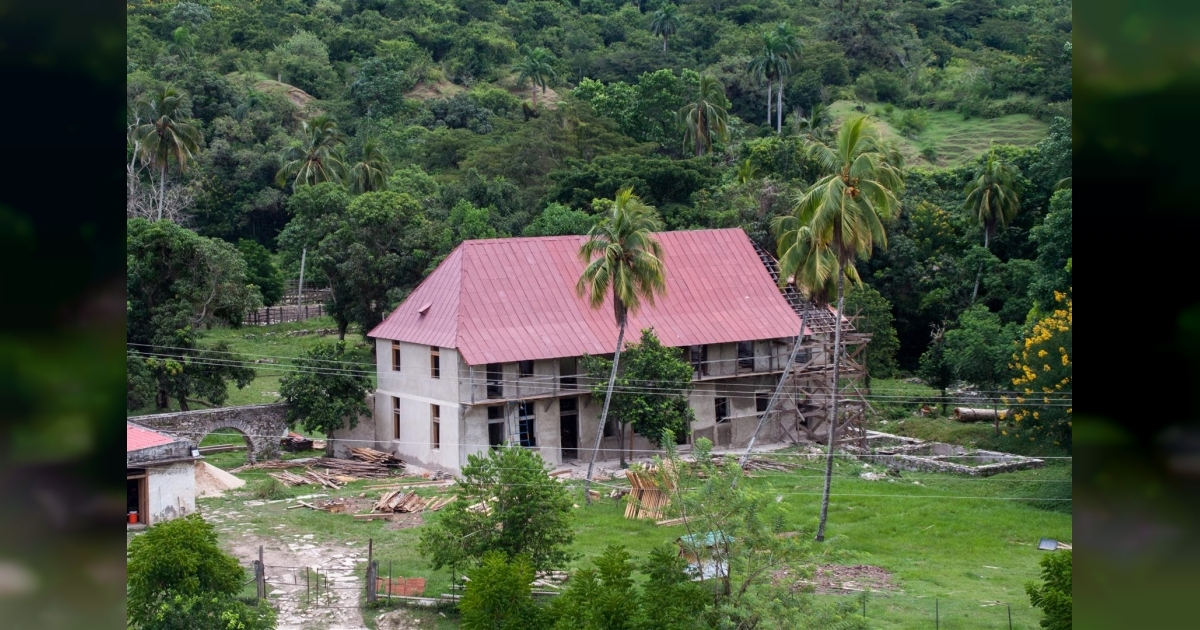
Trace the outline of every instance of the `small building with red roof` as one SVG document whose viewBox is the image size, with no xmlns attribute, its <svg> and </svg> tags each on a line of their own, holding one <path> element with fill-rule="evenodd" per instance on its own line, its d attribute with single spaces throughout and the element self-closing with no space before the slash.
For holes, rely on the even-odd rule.
<svg viewBox="0 0 1200 630">
<path fill-rule="evenodd" d="M 469 455 L 507 442 L 538 449 L 545 460 L 554 464 L 587 458 L 594 444 L 603 398 L 594 399 L 581 373 L 580 358 L 586 354 L 612 357 L 619 336 L 610 294 L 601 308 L 593 309 L 574 290 L 585 264 L 578 257 L 583 235 L 463 241 L 369 336 L 377 343 L 376 446 L 424 466 L 458 473 Z M 652 328 L 663 345 L 677 348 L 695 369 L 689 402 L 697 417 L 690 433 L 679 437 L 683 444 L 705 436 L 721 448 L 747 444 L 788 361 L 802 324 L 799 302 L 778 287 L 775 262 L 739 228 L 660 232 L 667 292 L 629 317 L 625 343 L 637 343 L 642 329 Z M 617 433 L 612 426 L 604 428 L 601 458 L 617 457 Z M 778 438 L 783 424 L 796 421 L 795 406 L 790 420 L 765 426 L 759 442 Z M 828 331 L 807 317 L 804 338 Z M 639 434 L 633 442 L 634 453 L 655 448 Z M 834 319 L 826 309 L 819 309 L 824 320 Z M 797 360 L 811 361 L 811 349 Z"/>
<path fill-rule="evenodd" d="M 196 512 L 195 496 L 196 492 L 195 475 L 196 462 L 200 459 L 199 453 L 188 440 L 176 437 L 127 421 L 127 500 L 130 524 L 151 525 Z"/>
</svg>

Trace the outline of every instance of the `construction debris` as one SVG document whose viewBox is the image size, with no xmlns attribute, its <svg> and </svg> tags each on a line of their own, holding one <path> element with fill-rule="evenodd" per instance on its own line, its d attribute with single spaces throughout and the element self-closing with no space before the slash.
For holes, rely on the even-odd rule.
<svg viewBox="0 0 1200 630">
<path fill-rule="evenodd" d="M 381 465 L 392 468 L 404 468 L 404 462 L 390 453 L 383 452 L 368 448 L 350 448 L 350 454 L 354 459 L 369 463 Z"/>
<path fill-rule="evenodd" d="M 554 589 L 560 589 L 565 582 L 569 579 L 569 574 L 564 571 L 540 571 L 535 574 L 535 579 L 531 585 L 536 588 L 539 587 Z"/>
<path fill-rule="evenodd" d="M 490 503 L 491 503 L 492 499 L 488 500 L 474 504 L 466 508 L 468 512 L 472 512 L 490 514 L 492 510 Z"/>
<path fill-rule="evenodd" d="M 608 496 L 613 499 L 618 499 L 626 495 L 630 494 L 630 490 L 625 488 L 615 488 L 610 492 Z"/>
<path fill-rule="evenodd" d="M 285 471 L 278 473 L 268 473 L 269 476 L 288 486 L 296 486 L 310 484 L 321 485 L 336 490 L 342 488 L 335 479 L 327 475 L 314 471 L 310 469 L 306 469 L 302 475 L 297 474 Z"/>
<path fill-rule="evenodd" d="M 396 490 L 384 494 L 373 508 L 373 512 L 380 513 L 409 513 L 427 511 L 436 511 L 457 499 L 456 495 L 445 497 L 421 497 L 412 491 L 405 493 Z"/>
<path fill-rule="evenodd" d="M 391 476 L 391 469 L 388 465 L 363 461 L 327 458 L 321 458 L 316 461 L 316 465 L 344 474 L 360 478 L 385 478 Z"/>
<path fill-rule="evenodd" d="M 313 440 L 297 433 L 293 432 L 289 432 L 287 436 L 281 441 L 281 445 L 284 450 L 292 452 L 296 452 L 313 449 Z"/>
<path fill-rule="evenodd" d="M 319 461 L 315 458 L 299 458 L 288 460 L 270 460 L 253 464 L 248 464 L 229 470 L 230 473 L 236 473 L 248 470 L 271 469 L 279 469 L 298 468 Z"/>
<path fill-rule="evenodd" d="M 779 472 L 790 472 L 798 468 L 797 464 L 790 463 L 774 460 L 769 460 L 756 457 L 751 457 L 743 465 L 743 470 L 749 471 L 752 470 L 765 470 Z"/>
</svg>

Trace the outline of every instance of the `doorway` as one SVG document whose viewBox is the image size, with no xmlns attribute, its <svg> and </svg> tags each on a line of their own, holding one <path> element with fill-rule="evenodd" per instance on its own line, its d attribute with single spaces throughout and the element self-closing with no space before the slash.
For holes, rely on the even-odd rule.
<svg viewBox="0 0 1200 630">
<path fill-rule="evenodd" d="M 142 469 L 127 469 L 127 512 L 137 512 L 137 524 L 148 524 L 148 496 L 146 471 Z"/>
<path fill-rule="evenodd" d="M 559 401 L 560 409 L 560 429 L 561 461 L 578 459 L 578 398 L 564 398 Z"/>
</svg>

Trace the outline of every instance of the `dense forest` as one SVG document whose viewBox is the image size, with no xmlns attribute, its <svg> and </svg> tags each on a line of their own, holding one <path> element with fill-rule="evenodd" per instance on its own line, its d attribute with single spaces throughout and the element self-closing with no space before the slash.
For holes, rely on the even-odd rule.
<svg viewBox="0 0 1200 630">
<path fill-rule="evenodd" d="M 866 114 L 905 158 L 900 217 L 887 225 L 887 243 L 856 264 L 864 285 L 851 290 L 846 307 L 877 335 L 869 359 L 875 377 L 918 372 L 931 382 L 960 379 L 994 388 L 1009 382 L 1012 351 L 1071 288 L 1071 2 L 1065 0 L 694 0 L 672 4 L 659 0 L 212 0 L 196 2 L 129 0 L 127 51 L 131 341 L 161 348 L 196 348 L 196 330 L 220 320 L 236 323 L 256 303 L 275 303 L 306 257 L 306 281 L 333 288 L 329 310 L 341 329 L 369 330 L 463 239 L 584 233 L 624 186 L 658 209 L 669 230 L 741 226 L 768 251 L 777 250 L 771 220 L 791 212 L 795 198 L 821 175 L 806 146 L 831 140 L 847 115 Z M 935 137 L 949 124 L 973 142 L 952 159 Z M 1010 144 L 993 122 L 1023 120 L 1037 137 Z M 185 392 L 219 389 L 213 379 L 243 379 L 245 374 L 210 374 L 178 385 Z"/>
</svg>

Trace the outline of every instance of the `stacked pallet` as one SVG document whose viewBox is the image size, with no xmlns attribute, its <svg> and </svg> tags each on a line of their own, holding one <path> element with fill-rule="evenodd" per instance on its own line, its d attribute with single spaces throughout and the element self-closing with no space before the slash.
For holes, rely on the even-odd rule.
<svg viewBox="0 0 1200 630">
<path fill-rule="evenodd" d="M 663 510 L 669 504 L 669 495 L 659 485 L 655 475 L 655 468 L 651 466 L 643 469 L 626 469 L 626 475 L 631 485 L 631 489 L 625 514 L 625 518 L 636 519 L 661 519 Z"/>
<path fill-rule="evenodd" d="M 410 513 L 426 511 L 436 511 L 455 500 L 457 496 L 441 497 L 419 497 L 413 490 L 405 493 L 395 490 L 384 494 L 373 508 L 373 512 L 380 513 Z"/>
<path fill-rule="evenodd" d="M 350 448 L 351 455 L 354 459 L 374 464 L 377 464 L 392 468 L 404 468 L 404 462 L 390 453 L 381 452 L 370 448 Z"/>
</svg>

